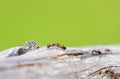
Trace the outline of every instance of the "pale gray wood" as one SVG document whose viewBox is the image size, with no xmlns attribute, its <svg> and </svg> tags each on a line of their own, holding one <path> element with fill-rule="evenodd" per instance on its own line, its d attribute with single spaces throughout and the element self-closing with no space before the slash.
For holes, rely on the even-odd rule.
<svg viewBox="0 0 120 79">
<path fill-rule="evenodd" d="M 48 48 L 45 46 L 41 47 L 38 49 L 29 51 L 24 54 L 21 55 L 8 57 L 7 55 L 14 52 L 16 50 L 17 52 L 17 50 L 22 47 L 16 47 L 9 49 L 6 50 L 0 53 L 0 79 L 119 79 L 120 77 L 120 45 L 97 45 L 99 46 L 80 47 L 67 47 L 66 51 L 60 48 Z M 95 49 L 100 50 L 102 54 L 93 55 L 91 51 Z M 110 72 L 108 73 L 104 72 L 109 69 L 112 69 L 116 78 L 112 77 Z M 111 50 L 107 52 L 104 50 L 108 49 Z"/>
</svg>

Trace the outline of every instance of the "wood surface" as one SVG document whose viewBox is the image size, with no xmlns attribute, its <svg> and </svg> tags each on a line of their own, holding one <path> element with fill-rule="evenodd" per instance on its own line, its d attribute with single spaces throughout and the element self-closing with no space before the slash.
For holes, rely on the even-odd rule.
<svg viewBox="0 0 120 79">
<path fill-rule="evenodd" d="M 39 49 L 29 51 L 24 54 L 15 56 L 14 55 L 9 57 L 9 55 L 15 53 L 21 46 L 11 48 L 4 51 L 0 52 L 0 79 L 120 79 L 120 45 L 95 45 L 97 46 L 78 47 L 66 47 L 66 49 L 65 50 L 61 48 L 57 47 L 47 48 L 49 47 L 45 46 L 38 48 Z"/>
</svg>

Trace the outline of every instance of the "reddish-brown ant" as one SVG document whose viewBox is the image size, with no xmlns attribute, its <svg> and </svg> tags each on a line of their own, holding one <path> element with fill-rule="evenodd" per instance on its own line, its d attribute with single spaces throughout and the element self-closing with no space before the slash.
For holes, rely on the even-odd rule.
<svg viewBox="0 0 120 79">
<path fill-rule="evenodd" d="M 99 50 L 92 50 L 92 54 L 95 55 L 99 54 L 98 55 L 102 54 L 103 53 Z"/>
<path fill-rule="evenodd" d="M 48 48 L 55 46 L 57 47 L 65 50 L 67 48 L 65 46 L 58 44 L 50 44 L 52 45 L 47 45 L 47 49 Z"/>
<path fill-rule="evenodd" d="M 110 73 L 111 78 L 115 79 L 119 79 L 118 78 L 115 74 L 113 70 L 114 69 L 109 69 L 104 72 L 106 73 Z"/>
<path fill-rule="evenodd" d="M 108 66 L 103 68 L 102 68 L 88 75 L 89 76 L 94 74 L 98 72 L 101 74 L 102 74 L 102 72 L 104 72 L 104 74 L 106 74 L 110 75 L 111 78 L 109 79 L 118 79 L 118 73 L 115 73 L 113 69 L 111 68 L 114 67 L 120 67 L 120 66 Z M 105 70 L 106 71 L 101 71 L 104 70 L 105 68 Z"/>
</svg>

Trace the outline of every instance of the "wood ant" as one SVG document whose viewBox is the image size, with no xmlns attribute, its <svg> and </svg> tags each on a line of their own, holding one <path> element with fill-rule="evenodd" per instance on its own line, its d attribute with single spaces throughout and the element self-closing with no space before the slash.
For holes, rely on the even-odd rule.
<svg viewBox="0 0 120 79">
<path fill-rule="evenodd" d="M 92 75 L 98 72 L 101 74 L 102 74 L 102 70 L 106 69 L 105 70 L 104 73 L 109 74 L 111 78 L 109 79 L 118 79 L 117 72 L 116 74 L 112 68 L 113 67 L 120 67 L 118 66 L 107 66 L 109 67 L 105 67 L 98 70 L 93 73 L 89 74 L 88 76 Z"/>
<path fill-rule="evenodd" d="M 50 44 L 52 45 L 47 45 L 47 49 L 48 48 L 55 46 L 64 50 L 66 49 L 66 47 L 62 45 L 58 44 Z"/>
<path fill-rule="evenodd" d="M 104 72 L 106 73 L 110 73 L 111 78 L 115 79 L 119 79 L 118 78 L 115 74 L 113 70 L 114 69 L 109 69 Z"/>
<path fill-rule="evenodd" d="M 95 55 L 99 54 L 98 55 L 102 54 L 103 53 L 99 50 L 92 50 L 92 54 Z"/>
</svg>

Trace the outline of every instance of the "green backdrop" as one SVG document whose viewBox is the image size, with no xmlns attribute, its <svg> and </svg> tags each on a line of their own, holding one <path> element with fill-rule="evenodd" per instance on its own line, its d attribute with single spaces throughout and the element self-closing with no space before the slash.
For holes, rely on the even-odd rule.
<svg viewBox="0 0 120 79">
<path fill-rule="evenodd" d="M 50 43 L 60 43 L 67 46 L 80 46 L 85 45 L 106 44 L 116 44 L 120 43 L 120 0 L 0 0 L 0 50 L 3 50 L 7 48 L 15 46 L 25 44 L 23 43 L 27 40 L 32 40 L 36 41 L 41 45 L 46 45 Z"/>
</svg>

